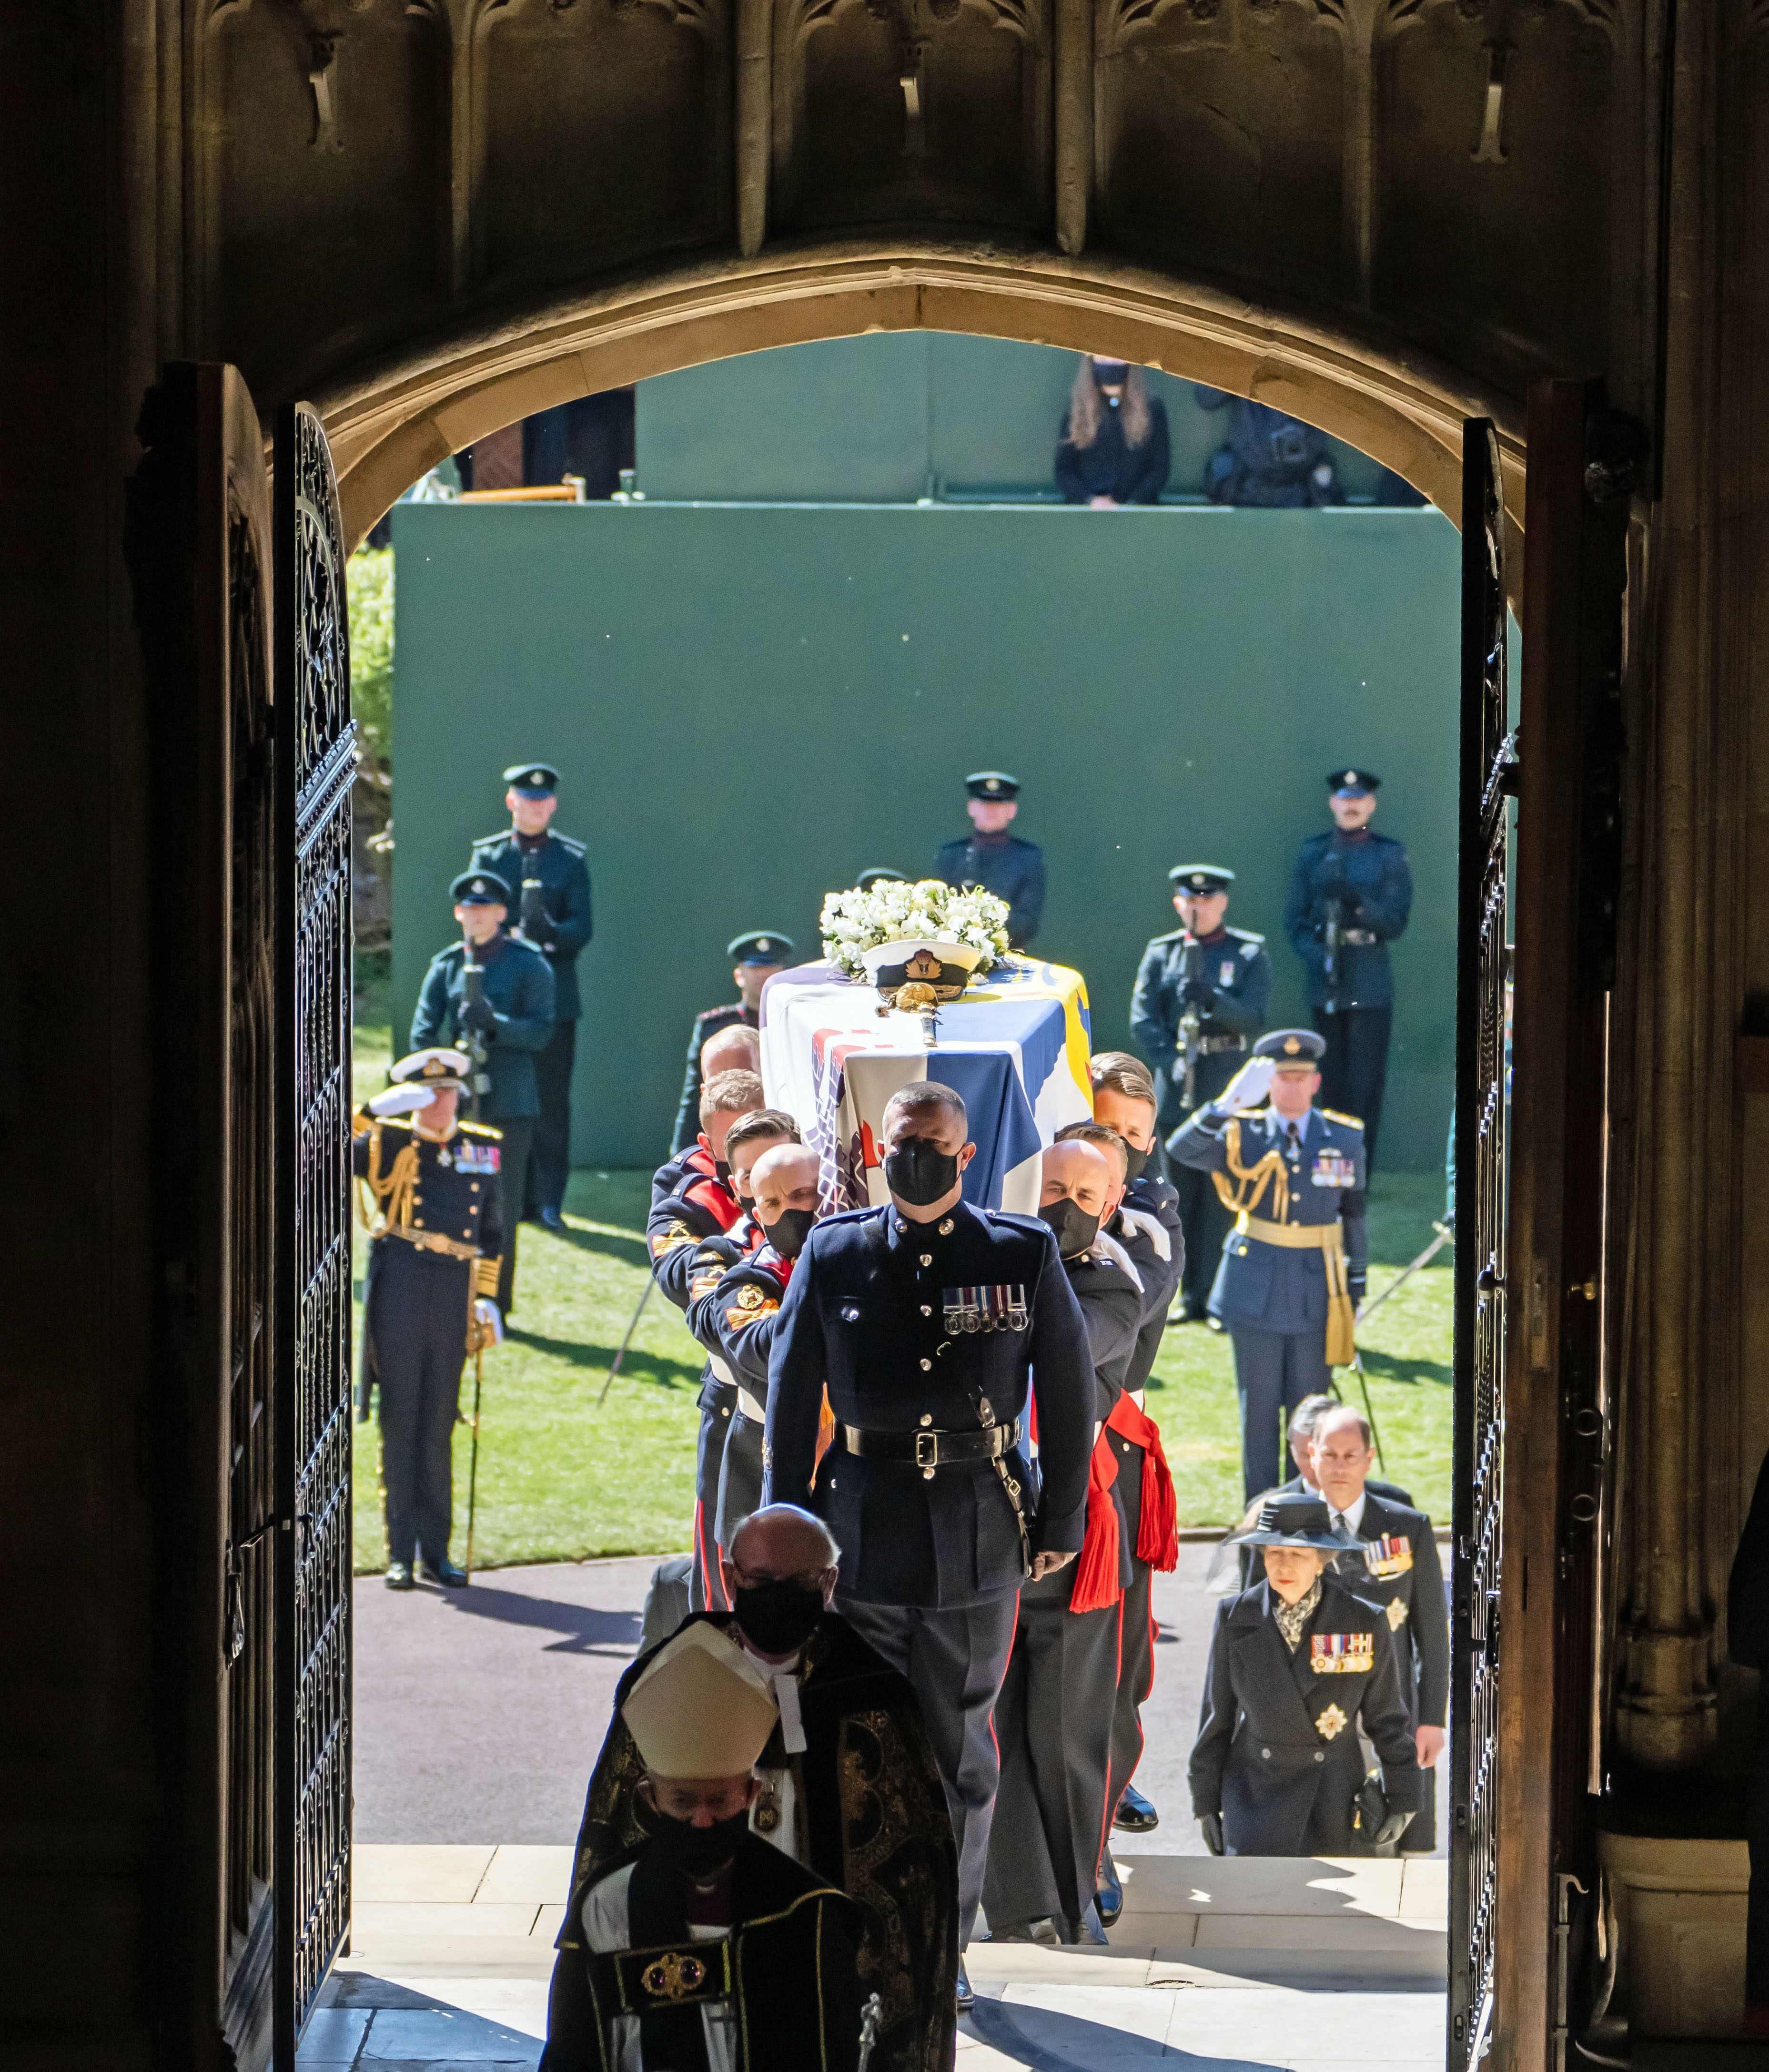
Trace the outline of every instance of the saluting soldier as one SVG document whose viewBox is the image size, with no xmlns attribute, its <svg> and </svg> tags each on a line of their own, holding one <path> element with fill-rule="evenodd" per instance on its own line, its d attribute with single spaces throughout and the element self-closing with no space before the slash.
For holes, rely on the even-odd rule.
<svg viewBox="0 0 1769 2072">
<path fill-rule="evenodd" d="M 1183 863 L 1169 872 L 1173 904 L 1183 925 L 1147 944 L 1133 987 L 1130 1024 L 1154 1071 L 1163 1141 L 1196 1110 L 1222 1093 L 1267 1018 L 1272 973 L 1262 935 L 1225 925 L 1234 873 L 1218 865 Z M 1188 1320 L 1205 1318 L 1209 1285 L 1226 1231 L 1227 1219 L 1206 1174 L 1167 1160 L 1186 1240 L 1183 1291 Z"/>
<path fill-rule="evenodd" d="M 534 1059 L 540 1103 L 525 1183 L 514 1177 L 511 1186 L 521 1188 L 523 1215 L 555 1231 L 563 1230 L 562 1206 L 570 1165 L 570 1097 L 577 1027 L 582 1012 L 576 961 L 593 935 L 591 888 L 582 843 L 557 833 L 550 824 L 557 808 L 558 771 L 548 763 L 515 764 L 503 772 L 511 826 L 474 843 L 468 867 L 499 876 L 517 895 L 516 928 L 522 939 L 544 952 L 555 975 L 556 1017 L 552 1036 Z"/>
<path fill-rule="evenodd" d="M 1305 1396 L 1330 1392 L 1332 1366 L 1352 1363 L 1355 1306 L 1363 1297 L 1367 1272 L 1363 1130 L 1357 1118 L 1314 1107 L 1324 1040 L 1312 1030 L 1285 1030 L 1264 1036 L 1219 1099 L 1203 1105 L 1168 1142 L 1179 1164 L 1209 1173 L 1234 1221 L 1221 1254 L 1209 1304 L 1231 1334 L 1242 1412 L 1245 1494 L 1248 1500 L 1279 1482 L 1280 1429 Z M 1270 1108 L 1254 1107 L 1269 1092 Z"/>
<path fill-rule="evenodd" d="M 1393 993 L 1388 944 L 1404 933 L 1410 915 L 1414 888 L 1404 845 L 1371 827 L 1381 779 L 1355 765 L 1329 773 L 1327 781 L 1335 828 L 1306 839 L 1297 853 L 1285 906 L 1285 931 L 1307 968 L 1311 1019 L 1327 1041 L 1326 1098 L 1328 1105 L 1359 1116 L 1365 1124 L 1366 1157 L 1373 1158 L 1379 1128 L 1391 1031 Z"/>
<path fill-rule="evenodd" d="M 860 1633 L 916 1685 L 946 1790 L 959 1856 L 960 1948 L 967 1942 L 979 1906 L 999 1762 L 989 1721 L 1014 1633 L 1018 1591 L 1067 1564 L 1082 1543 L 1094 1417 L 1094 1377 L 1084 1323 L 1048 1226 L 1032 1219 L 973 1207 L 962 1198 L 962 1174 L 975 1156 L 962 1099 L 950 1087 L 920 1081 L 899 1090 L 887 1104 L 880 1129 L 889 1206 L 830 1218 L 811 1231 L 783 1301 L 770 1364 L 765 1502 L 795 1502 L 823 1515 L 843 1548 L 836 1604 Z M 1039 1452 L 1035 1471 L 1017 1436 L 1035 1396 Z M 816 1443 L 826 1387 L 836 1430 L 819 1470 Z M 960 1967 L 960 2004 L 971 1997 Z"/>
<path fill-rule="evenodd" d="M 1007 930 L 1012 947 L 1020 949 L 1034 939 L 1040 923 L 1046 890 L 1045 860 L 1040 846 L 1012 836 L 1008 830 L 1017 814 L 1020 780 L 999 770 L 975 772 L 965 779 L 972 835 L 945 843 L 937 853 L 935 876 L 956 888 L 979 886 L 1008 902 Z"/>
<path fill-rule="evenodd" d="M 1435 1847 L 1435 1796 L 1430 1778 L 1446 1745 L 1451 1655 L 1447 1607 L 1442 1570 L 1430 1519 L 1409 1502 L 1384 1494 L 1369 1478 L 1375 1457 L 1372 1428 L 1357 1411 L 1341 1404 L 1322 1410 L 1315 1423 L 1310 1449 L 1313 1477 L 1336 1527 L 1341 1525 L 1364 1544 L 1361 1554 L 1342 1556 L 1340 1572 L 1350 1589 L 1381 1605 L 1395 1640 L 1401 1684 L 1412 1716 L 1418 1762 L 1425 1776 L 1418 1811 L 1403 1840 L 1405 1853 L 1430 1854 Z"/>
<path fill-rule="evenodd" d="M 363 1359 L 379 1385 L 389 1589 L 411 1589 L 415 1573 L 454 1588 L 469 1579 L 448 1557 L 452 1518 L 452 1441 L 464 1357 L 476 1346 L 502 1336 L 495 1303 L 503 1235 L 499 1133 L 496 1128 L 458 1120 L 457 1111 L 470 1061 L 462 1051 L 432 1047 L 402 1059 L 391 1069 L 392 1086 L 355 1112 L 352 1126 L 352 1170 L 363 1186 L 359 1204 L 371 1235 L 366 1279 Z"/>
<path fill-rule="evenodd" d="M 1271 1498 L 1243 1542 L 1263 1551 L 1265 1581 L 1219 1603 L 1208 1662 L 1199 1731 L 1188 1766 L 1194 1812 L 1213 1854 L 1364 1856 L 1392 1850 L 1415 1812 L 1421 1789 L 1412 1729 L 1388 1621 L 1377 1605 L 1355 1593 L 1332 1569 L 1334 1560 L 1358 1545 L 1350 1533 L 1332 1526 L 1325 1503 L 1315 1498 Z M 1381 1765 L 1380 1786 L 1366 1778 L 1363 1740 L 1373 1744 Z"/>
<path fill-rule="evenodd" d="M 769 978 L 786 966 L 796 952 L 792 939 L 777 931 L 762 930 L 739 935 L 728 944 L 726 954 L 735 960 L 733 976 L 740 996 L 737 1001 L 704 1010 L 696 1016 L 691 1031 L 684 1080 L 671 1142 L 671 1154 L 679 1154 L 692 1145 L 698 1128 L 703 1075 L 702 1053 L 709 1038 L 733 1026 L 757 1030 L 762 991 Z"/>
<path fill-rule="evenodd" d="M 498 1125 L 501 1134 L 501 1190 L 504 1246 L 497 1300 L 505 1318 L 514 1308 L 517 1229 L 522 1209 L 521 1186 L 540 1102 L 534 1059 L 551 1039 L 556 992 L 552 968 L 541 952 L 510 935 L 507 925 L 512 896 L 504 880 L 487 870 L 461 873 L 449 886 L 454 915 L 463 938 L 434 956 L 423 980 L 410 1032 L 414 1051 L 449 1041 L 467 1053 L 471 1063 L 469 1088 L 475 1120 Z"/>
</svg>

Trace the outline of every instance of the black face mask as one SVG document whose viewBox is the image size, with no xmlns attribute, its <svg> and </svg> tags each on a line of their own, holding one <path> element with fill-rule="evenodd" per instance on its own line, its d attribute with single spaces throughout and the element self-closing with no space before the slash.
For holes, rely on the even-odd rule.
<svg viewBox="0 0 1769 2072">
<path fill-rule="evenodd" d="M 756 1206 L 755 1197 L 752 1194 L 746 1194 L 739 1190 L 735 1194 L 740 1208 L 746 1216 L 753 1217 Z"/>
<path fill-rule="evenodd" d="M 728 1161 L 721 1157 L 714 1157 L 715 1178 L 720 1184 L 729 1190 L 730 1186 L 732 1169 Z"/>
<path fill-rule="evenodd" d="M 749 1827 L 748 1810 L 703 1827 L 653 1811 L 656 1829 L 655 1844 L 677 1868 L 687 1875 L 704 1877 L 733 1860 Z"/>
<path fill-rule="evenodd" d="M 770 1243 L 783 1258 L 795 1259 L 799 1256 L 810 1231 L 817 1219 L 815 1211 L 787 1208 L 773 1223 L 762 1225 Z"/>
<path fill-rule="evenodd" d="M 938 1201 L 956 1185 L 959 1176 L 957 1155 L 944 1153 L 930 1138 L 910 1137 L 885 1154 L 884 1172 L 889 1190 L 900 1198 L 917 1207 Z"/>
<path fill-rule="evenodd" d="M 1100 1218 L 1085 1211 L 1071 1198 L 1065 1197 L 1041 1208 L 1039 1214 L 1054 1234 L 1061 1256 L 1067 1260 L 1084 1252 L 1098 1232 Z"/>
<path fill-rule="evenodd" d="M 1135 1182 L 1143 1172 L 1152 1153 L 1151 1149 L 1137 1147 L 1125 1141 L 1125 1151 L 1127 1167 L 1126 1181 L 1127 1186 Z"/>
<path fill-rule="evenodd" d="M 1094 369 L 1095 382 L 1102 388 L 1108 386 L 1122 387 L 1127 380 L 1129 370 L 1127 362 L 1095 362 Z"/>
<path fill-rule="evenodd" d="M 789 1577 L 738 1588 L 733 1593 L 733 1608 L 743 1634 L 765 1655 L 783 1656 L 794 1653 L 807 1642 L 820 1622 L 825 1609 L 822 1591 Z"/>
</svg>

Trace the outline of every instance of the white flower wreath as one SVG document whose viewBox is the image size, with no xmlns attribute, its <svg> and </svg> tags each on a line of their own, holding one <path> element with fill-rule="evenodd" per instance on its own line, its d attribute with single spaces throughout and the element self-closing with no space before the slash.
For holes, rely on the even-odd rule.
<svg viewBox="0 0 1769 2072">
<path fill-rule="evenodd" d="M 819 922 L 824 956 L 852 978 L 864 976 L 863 955 L 868 950 L 892 941 L 927 939 L 964 944 L 982 952 L 979 971 L 986 971 L 1008 953 L 1008 902 L 984 890 L 958 890 L 937 879 L 913 883 L 881 880 L 866 890 L 854 889 L 826 894 Z"/>
</svg>

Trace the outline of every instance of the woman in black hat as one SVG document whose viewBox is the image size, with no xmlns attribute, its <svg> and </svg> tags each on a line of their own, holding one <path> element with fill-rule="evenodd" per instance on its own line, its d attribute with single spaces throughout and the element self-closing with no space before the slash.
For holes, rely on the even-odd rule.
<svg viewBox="0 0 1769 2072">
<path fill-rule="evenodd" d="M 1316 1498 L 1278 1497 L 1262 1505 L 1256 1527 L 1238 1537 L 1264 1552 L 1265 1581 L 1218 1605 L 1198 1732 L 1189 1770 L 1194 1811 L 1212 1853 L 1287 1856 L 1391 1853 L 1418 1805 L 1420 1784 L 1414 1740 L 1383 1609 L 1356 1595 L 1336 1574 L 1334 1557 L 1359 1545 L 1349 1533 L 1333 1528 L 1327 1505 Z M 1361 1733 L 1373 1744 L 1381 1763 L 1380 1782 L 1365 1775 Z"/>
</svg>

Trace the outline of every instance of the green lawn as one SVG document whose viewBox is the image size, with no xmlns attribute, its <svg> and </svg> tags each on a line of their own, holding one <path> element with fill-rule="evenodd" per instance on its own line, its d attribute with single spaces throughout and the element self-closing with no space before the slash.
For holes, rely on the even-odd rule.
<svg viewBox="0 0 1769 2072">
<path fill-rule="evenodd" d="M 568 1236 L 522 1227 L 518 1299 L 507 1343 L 485 1357 L 474 1557 L 476 1566 L 675 1550 L 685 1546 L 691 1515 L 700 1353 L 672 1306 L 654 1297 L 605 1404 L 596 1399 L 648 1278 L 642 1235 L 650 1175 L 581 1170 L 573 1174 L 566 1203 Z M 1385 1305 L 1369 1325 L 1363 1352 L 1389 1474 L 1441 1522 L 1449 1519 L 1451 1272 L 1436 1262 Z M 1178 1485 L 1181 1524 L 1225 1523 L 1240 1511 L 1237 1417 L 1228 1339 L 1199 1326 L 1170 1329 L 1152 1379 L 1148 1407 L 1161 1424 Z M 1373 1292 L 1426 1242 L 1443 1198 L 1440 1174 L 1381 1174 L 1372 1199 Z M 360 1572 L 384 1564 L 376 1429 L 357 1427 L 356 1561 Z M 355 1042 L 358 1098 L 384 1083 L 388 1031 L 359 1026 Z M 469 1435 L 463 1425 L 456 1436 L 457 1560 L 464 1550 Z M 1357 1400 L 1355 1376 L 1342 1377 L 1348 1399 Z M 471 1408 L 471 1371 L 463 1389 L 463 1408 Z"/>
</svg>

